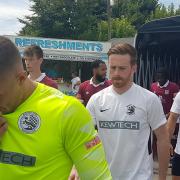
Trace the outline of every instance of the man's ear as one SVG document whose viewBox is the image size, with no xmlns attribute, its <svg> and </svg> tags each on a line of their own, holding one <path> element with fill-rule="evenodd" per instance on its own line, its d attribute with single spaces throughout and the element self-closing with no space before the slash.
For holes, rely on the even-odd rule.
<svg viewBox="0 0 180 180">
<path fill-rule="evenodd" d="M 22 71 L 18 73 L 17 77 L 20 84 L 24 83 L 24 82 L 27 78 L 27 72 L 26 71 Z"/>
<path fill-rule="evenodd" d="M 133 64 L 133 70 L 135 74 L 137 71 L 137 64 L 135 64 L 134 66 Z"/>
<path fill-rule="evenodd" d="M 43 61 L 43 58 L 41 58 L 39 59 L 40 63 L 41 65 Z"/>
</svg>

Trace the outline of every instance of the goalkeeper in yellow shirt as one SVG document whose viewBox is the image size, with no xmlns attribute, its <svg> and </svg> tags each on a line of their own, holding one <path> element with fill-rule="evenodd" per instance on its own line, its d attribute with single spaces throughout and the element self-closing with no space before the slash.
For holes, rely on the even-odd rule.
<svg viewBox="0 0 180 180">
<path fill-rule="evenodd" d="M 74 164 L 81 179 L 100 180 L 112 179 L 110 174 L 101 143 L 93 126 L 90 115 L 80 102 L 74 98 L 66 96 L 57 90 L 46 86 L 42 84 L 33 82 L 27 78 L 27 75 L 23 68 L 20 55 L 14 44 L 7 38 L 0 36 L 0 112 L 2 113 L 1 118 L 6 119 L 6 121 L 0 123 L 0 134 L 6 130 L 0 140 L 0 179 L 5 180 L 67 180 L 73 165 Z"/>
</svg>

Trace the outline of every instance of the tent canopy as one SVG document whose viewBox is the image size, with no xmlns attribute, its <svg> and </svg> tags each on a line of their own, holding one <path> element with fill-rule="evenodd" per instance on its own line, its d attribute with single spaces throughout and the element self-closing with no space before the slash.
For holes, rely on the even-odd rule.
<svg viewBox="0 0 180 180">
<path fill-rule="evenodd" d="M 136 76 L 136 82 L 144 87 L 149 88 L 151 82 L 153 82 L 153 78 L 154 74 L 158 68 L 162 66 L 167 68 L 169 73 L 169 79 L 175 82 L 180 82 L 180 73 L 179 69 L 180 65 L 180 16 L 176 16 L 174 17 L 166 18 L 152 21 L 145 24 L 138 30 L 137 35 L 135 41 L 135 46 L 137 50 L 138 54 L 138 61 L 139 67 L 138 72 Z"/>
<path fill-rule="evenodd" d="M 163 32 L 161 33 L 166 32 L 180 32 L 180 16 L 173 16 L 175 17 L 171 17 L 162 19 L 155 20 L 145 24 L 142 26 L 141 27 L 138 31 L 138 33 L 152 33 Z"/>
<path fill-rule="evenodd" d="M 160 49 L 164 51 L 165 49 L 175 52 L 172 54 L 179 54 L 180 36 L 180 16 L 176 16 L 174 17 L 166 18 L 152 21 L 142 26 L 138 31 L 135 42 L 136 49 L 139 51 L 141 51 L 147 48 L 155 48 L 155 50 Z"/>
</svg>

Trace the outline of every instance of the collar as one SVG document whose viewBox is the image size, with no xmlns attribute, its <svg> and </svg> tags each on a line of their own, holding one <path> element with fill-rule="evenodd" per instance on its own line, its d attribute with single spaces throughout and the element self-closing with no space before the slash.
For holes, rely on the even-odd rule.
<svg viewBox="0 0 180 180">
<path fill-rule="evenodd" d="M 169 80 L 162 86 L 160 86 L 159 81 L 157 85 L 159 86 L 157 87 L 163 88 L 167 87 L 169 84 Z"/>
<path fill-rule="evenodd" d="M 41 75 L 36 79 L 33 81 L 40 82 L 41 82 L 44 78 L 46 75 L 45 73 L 41 73 Z M 28 78 L 30 78 L 30 75 L 28 75 Z"/>
<path fill-rule="evenodd" d="M 93 76 L 90 80 L 90 84 L 94 86 L 94 87 L 98 87 L 98 86 L 106 84 L 105 83 L 105 81 L 98 84 L 94 84 L 93 81 Z"/>
</svg>

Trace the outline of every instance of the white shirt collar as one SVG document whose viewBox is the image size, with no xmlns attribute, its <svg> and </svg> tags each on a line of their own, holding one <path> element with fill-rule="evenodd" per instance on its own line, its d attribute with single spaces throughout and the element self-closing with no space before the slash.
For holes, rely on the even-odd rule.
<svg viewBox="0 0 180 180">
<path fill-rule="evenodd" d="M 168 86 L 169 84 L 169 80 L 162 86 L 161 87 L 158 81 L 158 85 L 160 88 L 164 88 Z"/>
<path fill-rule="evenodd" d="M 33 81 L 40 82 L 41 82 L 44 78 L 46 75 L 45 73 L 41 73 L 41 75 L 36 79 Z M 30 75 L 28 75 L 28 78 L 30 78 Z"/>
<path fill-rule="evenodd" d="M 94 84 L 93 81 L 93 76 L 90 80 L 90 84 L 94 86 L 95 87 L 97 87 L 101 85 L 104 85 L 105 81 L 102 82 L 98 84 Z"/>
</svg>

